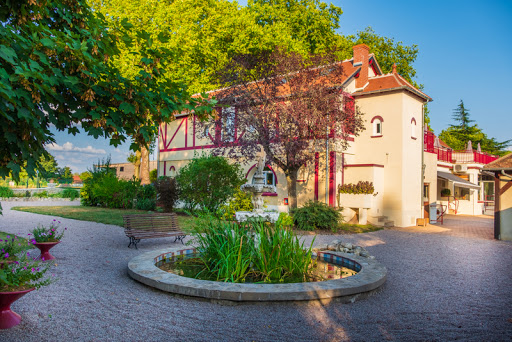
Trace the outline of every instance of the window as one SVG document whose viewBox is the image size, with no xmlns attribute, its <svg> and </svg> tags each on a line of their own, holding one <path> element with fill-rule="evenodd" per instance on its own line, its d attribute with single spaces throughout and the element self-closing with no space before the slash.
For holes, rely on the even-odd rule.
<svg viewBox="0 0 512 342">
<path fill-rule="evenodd" d="M 124 172 L 124 167 L 120 167 L 120 171 L 119 169 L 120 172 Z"/>
<path fill-rule="evenodd" d="M 412 118 L 411 121 L 411 138 L 415 140 L 417 139 L 417 137 L 416 130 L 417 132 L 416 126 L 417 126 L 415 118 Z"/>
<path fill-rule="evenodd" d="M 372 127 L 372 138 L 381 137 L 383 134 L 383 118 L 379 116 L 375 116 L 371 121 Z"/>
<path fill-rule="evenodd" d="M 235 140 L 235 109 L 232 107 L 228 108 L 224 108 L 223 110 L 222 117 L 222 129 L 221 133 L 222 135 L 221 137 L 222 141 L 227 142 L 231 142 Z"/>
<path fill-rule="evenodd" d="M 263 171 L 264 179 L 266 185 L 274 185 L 275 187 L 276 183 L 275 176 L 272 170 L 267 166 L 266 166 Z M 254 184 L 254 179 L 253 177 L 252 183 Z"/>
</svg>

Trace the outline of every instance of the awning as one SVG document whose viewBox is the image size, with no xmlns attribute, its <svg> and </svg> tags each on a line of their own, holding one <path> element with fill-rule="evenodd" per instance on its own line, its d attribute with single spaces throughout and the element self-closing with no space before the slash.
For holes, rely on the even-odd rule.
<svg viewBox="0 0 512 342">
<path fill-rule="evenodd" d="M 438 171 L 437 174 L 438 178 L 440 178 L 451 181 L 457 186 L 460 187 L 472 189 L 476 189 L 477 191 L 481 187 L 477 185 L 463 179 L 453 174 L 445 172 Z"/>
</svg>

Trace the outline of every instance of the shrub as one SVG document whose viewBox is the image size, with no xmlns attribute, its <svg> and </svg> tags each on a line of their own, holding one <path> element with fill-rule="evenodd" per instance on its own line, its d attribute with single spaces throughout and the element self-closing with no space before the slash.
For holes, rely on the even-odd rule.
<svg viewBox="0 0 512 342">
<path fill-rule="evenodd" d="M 338 193 L 357 194 L 373 194 L 374 192 L 374 187 L 372 182 L 364 181 L 366 182 L 360 181 L 356 184 L 351 183 L 347 184 L 339 185 L 338 188 Z"/>
<path fill-rule="evenodd" d="M 445 188 L 441 190 L 441 196 L 443 197 L 447 197 L 451 195 L 451 190 L 447 188 Z"/>
<path fill-rule="evenodd" d="M 157 194 L 158 202 L 163 208 L 164 212 L 171 212 L 175 206 L 176 202 L 178 201 L 179 195 L 179 191 L 176 180 L 174 178 L 168 177 L 163 176 L 163 177 L 158 178 L 156 182 L 154 183 Z"/>
<path fill-rule="evenodd" d="M 0 186 L 0 197 L 7 198 L 14 197 L 14 192 L 9 188 L 4 186 Z"/>
<path fill-rule="evenodd" d="M 181 194 L 180 200 L 184 202 L 186 208 L 192 210 L 197 208 L 216 213 L 220 206 L 225 203 L 231 198 L 237 189 L 246 182 L 240 166 L 236 164 L 229 164 L 226 158 L 218 156 L 204 155 L 194 159 L 184 167 L 180 171 L 176 178 Z"/>
<path fill-rule="evenodd" d="M 45 190 L 44 191 L 36 193 L 33 194 L 33 197 L 43 198 L 47 198 L 49 197 L 49 193 Z"/>
<path fill-rule="evenodd" d="M 149 171 L 149 178 L 151 183 L 153 183 L 157 180 L 158 176 L 157 169 L 156 169 Z"/>
<path fill-rule="evenodd" d="M 143 199 L 138 199 L 136 203 L 136 209 L 141 210 L 151 211 L 155 210 L 156 206 L 156 199 L 152 199 L 147 198 Z"/>
<path fill-rule="evenodd" d="M 156 191 L 154 186 L 150 184 L 142 186 L 138 189 L 136 208 L 140 210 L 155 210 L 156 206 Z"/>
<path fill-rule="evenodd" d="M 281 225 L 288 228 L 293 227 L 294 223 L 293 216 L 290 215 L 290 214 L 283 212 L 282 211 L 279 215 L 277 222 L 277 224 Z"/>
<path fill-rule="evenodd" d="M 252 195 L 239 189 L 237 189 L 234 194 L 233 198 L 226 204 L 222 204 L 220 207 L 218 216 L 224 219 L 229 220 L 233 219 L 235 212 L 240 211 L 252 211 L 253 209 L 252 199 Z"/>
<path fill-rule="evenodd" d="M 78 191 L 74 189 L 64 189 L 60 194 L 61 197 L 64 198 L 69 198 L 72 200 L 73 200 L 79 197 L 80 195 Z"/>
<path fill-rule="evenodd" d="M 303 207 L 296 209 L 293 213 L 294 222 L 297 227 L 302 230 L 312 231 L 316 229 L 331 229 L 332 231 L 336 231 L 339 223 L 342 218 L 341 212 L 321 202 L 315 201 L 308 201 Z"/>
</svg>

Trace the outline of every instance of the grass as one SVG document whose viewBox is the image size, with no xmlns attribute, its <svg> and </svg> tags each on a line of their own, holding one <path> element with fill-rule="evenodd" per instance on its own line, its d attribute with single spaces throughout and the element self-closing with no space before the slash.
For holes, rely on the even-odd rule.
<svg viewBox="0 0 512 342">
<path fill-rule="evenodd" d="M 140 214 L 148 213 L 147 211 L 139 210 L 135 210 L 115 209 L 94 207 L 76 206 L 40 206 L 26 207 L 19 206 L 11 208 L 14 210 L 39 214 L 86 221 L 123 226 L 123 215 Z M 177 217 L 181 228 L 185 231 L 192 231 L 196 222 L 196 218 L 187 216 L 180 216 Z"/>
<path fill-rule="evenodd" d="M 383 227 L 375 226 L 370 224 L 364 225 L 353 224 L 345 223 L 341 223 L 338 228 L 338 231 L 354 233 L 365 233 L 377 231 L 383 229 Z"/>
</svg>

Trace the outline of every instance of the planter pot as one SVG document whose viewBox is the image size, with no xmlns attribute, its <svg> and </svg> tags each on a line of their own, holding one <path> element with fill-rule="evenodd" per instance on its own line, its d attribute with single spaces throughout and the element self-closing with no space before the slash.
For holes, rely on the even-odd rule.
<svg viewBox="0 0 512 342">
<path fill-rule="evenodd" d="M 34 243 L 34 246 L 41 250 L 41 255 L 36 259 L 41 260 L 53 260 L 56 258 L 48 252 L 50 251 L 49 250 L 59 243 L 61 242 L 59 241 L 55 242 L 38 242 Z"/>
<path fill-rule="evenodd" d="M 5 292 L 0 292 L 0 329 L 7 329 L 13 327 L 17 325 L 21 322 L 21 316 L 18 314 L 12 311 L 10 307 L 13 302 L 20 298 L 27 293 L 34 290 L 34 288 L 29 289 L 21 291 Z"/>
<path fill-rule="evenodd" d="M 372 200 L 373 194 L 350 194 L 342 193 L 338 195 L 340 200 L 339 206 L 347 208 L 372 208 Z"/>
</svg>

